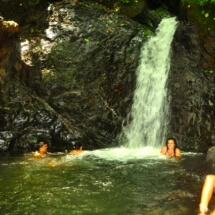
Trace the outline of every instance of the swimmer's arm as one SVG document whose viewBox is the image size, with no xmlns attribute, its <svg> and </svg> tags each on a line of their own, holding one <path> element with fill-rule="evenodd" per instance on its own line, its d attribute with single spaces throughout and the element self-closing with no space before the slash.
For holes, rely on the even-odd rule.
<svg viewBox="0 0 215 215">
<path fill-rule="evenodd" d="M 181 157 L 181 152 L 177 147 L 175 155 L 177 157 Z"/>
<path fill-rule="evenodd" d="M 160 153 L 164 155 L 165 155 L 167 150 L 166 146 L 165 146 L 161 149 Z"/>
</svg>

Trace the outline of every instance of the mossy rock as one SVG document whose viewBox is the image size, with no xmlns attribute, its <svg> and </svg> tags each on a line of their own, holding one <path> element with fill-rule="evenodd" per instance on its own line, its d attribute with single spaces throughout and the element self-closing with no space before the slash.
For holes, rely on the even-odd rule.
<svg viewBox="0 0 215 215">
<path fill-rule="evenodd" d="M 120 6 L 120 11 L 127 16 L 133 18 L 131 17 L 135 17 L 141 13 L 142 13 L 142 12 L 147 6 L 147 4 L 145 0 L 131 0 L 131 2 L 129 3 L 121 3 Z"/>
<path fill-rule="evenodd" d="M 165 6 L 161 6 L 163 7 L 160 7 L 155 10 L 151 12 L 151 17 L 153 17 L 155 19 L 160 19 L 160 20 L 166 17 L 170 17 L 173 15 L 167 10 L 169 9 Z"/>
</svg>

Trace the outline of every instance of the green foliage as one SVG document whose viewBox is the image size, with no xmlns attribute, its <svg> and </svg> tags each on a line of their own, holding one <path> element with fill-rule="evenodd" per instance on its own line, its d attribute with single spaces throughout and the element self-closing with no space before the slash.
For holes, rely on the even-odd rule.
<svg viewBox="0 0 215 215">
<path fill-rule="evenodd" d="M 145 0 L 128 0 L 130 1 L 126 3 L 125 4 L 125 0 L 123 0 L 124 2 L 124 3 L 121 2 L 120 6 L 119 4 L 120 10 L 120 12 L 127 16 L 131 18 L 134 17 L 135 17 L 140 14 L 141 14 L 144 9 L 145 8 L 147 7 L 146 2 Z"/>
<path fill-rule="evenodd" d="M 147 36 L 154 34 L 152 33 L 154 32 L 149 29 L 146 29 L 145 27 L 144 31 L 144 35 Z"/>
<path fill-rule="evenodd" d="M 87 43 L 91 41 L 87 38 L 84 38 L 84 41 Z"/>
<path fill-rule="evenodd" d="M 182 0 L 182 6 L 186 11 L 187 9 L 188 16 L 194 20 L 198 25 L 201 29 L 201 30 L 205 31 L 210 32 L 211 35 L 213 35 L 215 31 L 215 8 L 215 0 Z"/>
<path fill-rule="evenodd" d="M 132 0 L 120 0 L 121 3 L 126 3 L 124 4 L 132 3 Z M 139 0 L 135 0 L 136 4 L 138 1 Z"/>
<path fill-rule="evenodd" d="M 215 0 L 182 0 L 182 4 L 186 3 L 191 4 L 196 4 L 200 6 L 208 5 L 212 4 L 210 5 L 214 5 L 215 4 Z"/>
<path fill-rule="evenodd" d="M 28 2 L 29 6 L 34 6 L 39 4 L 40 2 L 40 0 L 29 0 Z"/>
<path fill-rule="evenodd" d="M 209 0 L 198 0 L 198 4 L 202 6 L 207 3 L 208 3 Z"/>
<path fill-rule="evenodd" d="M 130 3 L 132 1 L 130 0 L 121 0 L 122 3 Z"/>
<path fill-rule="evenodd" d="M 205 70 L 205 73 L 213 74 L 214 72 L 214 70 Z"/>
<path fill-rule="evenodd" d="M 37 143 L 37 137 L 31 136 L 30 136 L 24 141 L 32 145 L 33 144 Z"/>
<path fill-rule="evenodd" d="M 215 0 L 198 0 L 198 4 L 201 6 L 205 5 L 209 3 L 210 4 L 215 4 Z"/>
</svg>

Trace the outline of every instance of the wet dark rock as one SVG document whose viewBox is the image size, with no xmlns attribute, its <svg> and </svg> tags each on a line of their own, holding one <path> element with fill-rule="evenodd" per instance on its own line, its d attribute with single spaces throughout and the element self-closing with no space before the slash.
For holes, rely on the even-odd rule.
<svg viewBox="0 0 215 215">
<path fill-rule="evenodd" d="M 171 103 L 171 113 L 172 113 L 170 125 L 170 133 L 178 138 L 180 147 L 187 151 L 191 150 L 202 151 L 206 152 L 208 147 L 213 144 L 214 122 L 214 92 L 215 88 L 214 83 L 214 74 L 207 72 L 204 66 L 206 59 L 206 50 L 201 46 L 202 39 L 197 26 L 191 23 L 181 22 L 177 30 L 173 44 L 171 68 L 169 76 L 169 91 Z M 208 63 L 208 68 L 213 68 L 214 63 L 210 63 L 210 67 Z"/>
<path fill-rule="evenodd" d="M 215 146 L 212 147 L 208 149 L 206 158 L 207 162 L 215 164 Z"/>
<path fill-rule="evenodd" d="M 174 14 L 179 15 L 180 9 L 181 0 L 162 0 L 163 3 L 167 6 L 169 11 Z"/>
<path fill-rule="evenodd" d="M 0 151 L 4 151 L 8 150 L 9 146 L 9 144 L 5 141 L 0 139 Z"/>
<path fill-rule="evenodd" d="M 7 148 L 15 150 L 19 148 L 30 149 L 40 140 L 47 140 L 52 148 L 63 150 L 72 147 L 71 143 L 75 141 L 81 141 L 85 148 L 96 148 L 109 146 L 113 144 L 121 130 L 122 122 L 130 110 L 136 78 L 135 73 L 139 60 L 140 49 L 148 35 L 152 35 L 155 28 L 163 17 L 172 15 L 170 11 L 179 16 L 181 21 L 174 38 L 171 56 L 171 66 L 168 83 L 168 89 L 171 117 L 168 134 L 177 138 L 180 148 L 185 151 L 205 151 L 215 144 L 214 86 L 215 50 L 215 38 L 212 33 L 207 33 L 188 17 L 189 13 L 182 12 L 178 0 L 148 1 L 149 8 L 144 7 L 140 13 L 133 20 L 111 9 L 92 1 L 48 1 L 52 4 L 43 1 L 30 7 L 27 2 L 20 6 L 20 1 L 0 1 L 0 11 L 3 19 L 0 18 L 0 25 L 10 19 L 16 21 L 19 27 L 14 28 L 9 32 L 5 27 L 0 34 L 0 96 L 0 111 L 0 139 L 6 143 Z M 9 137 L 3 132 L 10 132 Z M 6 8 L 11 8 L 8 14 Z"/>
<path fill-rule="evenodd" d="M 24 48 L 24 52 L 16 53 L 22 57 L 26 73 L 20 76 L 8 67 L 7 73 L 15 75 L 14 87 L 8 87 L 5 96 L 6 106 L 4 118 L 6 122 L 6 127 L 12 130 L 13 138 L 10 142 L 10 150 L 19 147 L 26 148 L 28 144 L 30 149 L 39 139 L 49 140 L 52 148 L 60 149 L 71 148 L 71 143 L 77 140 L 82 142 L 85 148 L 104 147 L 112 144 L 121 129 L 121 124 L 131 105 L 135 79 L 135 72 L 138 65 L 140 51 L 143 41 L 147 39 L 142 26 L 123 15 L 116 13 L 106 13 L 101 6 L 86 1 L 76 2 L 71 1 L 58 4 L 51 4 L 44 12 L 48 11 L 49 16 L 44 16 L 42 12 L 38 13 L 40 24 L 39 28 L 30 36 L 25 34 L 30 26 L 31 14 L 22 24 L 20 35 L 23 39 L 17 47 Z"/>
</svg>

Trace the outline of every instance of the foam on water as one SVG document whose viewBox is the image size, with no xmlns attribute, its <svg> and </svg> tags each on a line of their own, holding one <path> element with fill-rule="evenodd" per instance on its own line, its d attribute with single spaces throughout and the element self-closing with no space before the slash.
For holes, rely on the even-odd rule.
<svg viewBox="0 0 215 215">
<path fill-rule="evenodd" d="M 164 159 L 164 155 L 163 157 L 160 153 L 160 148 L 156 148 L 148 146 L 147 147 L 143 147 L 138 149 L 134 148 L 135 149 L 130 149 L 125 147 L 113 148 L 109 148 L 91 151 L 90 153 L 88 150 L 88 154 L 91 155 L 95 156 L 102 159 L 108 160 L 112 160 L 112 161 L 116 160 L 121 161 L 125 161 L 143 159 Z"/>
</svg>

